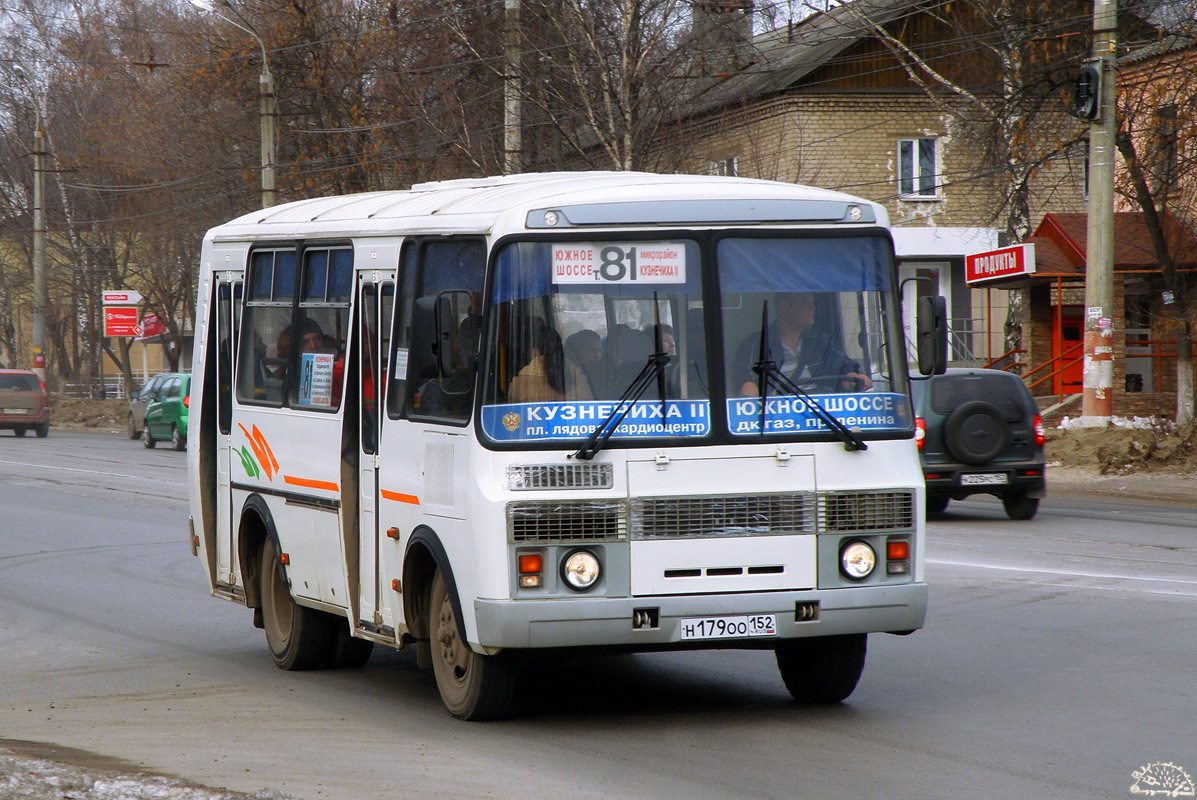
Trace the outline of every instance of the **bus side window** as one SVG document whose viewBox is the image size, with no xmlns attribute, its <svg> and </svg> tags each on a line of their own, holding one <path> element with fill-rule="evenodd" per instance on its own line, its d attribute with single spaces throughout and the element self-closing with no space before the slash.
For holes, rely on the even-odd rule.
<svg viewBox="0 0 1197 800">
<path fill-rule="evenodd" d="M 413 305 L 415 293 L 418 246 L 410 241 L 403 246 L 400 258 L 400 284 L 398 301 L 394 305 L 391 344 L 393 348 L 389 371 L 389 386 L 385 392 L 388 416 L 393 419 L 401 417 L 406 409 L 407 395 L 406 389 L 411 338 Z"/>
<path fill-rule="evenodd" d="M 291 404 L 297 407 L 337 410 L 340 406 L 344 383 L 345 357 L 353 279 L 353 253 L 349 247 L 335 248 L 311 248 L 304 251 L 302 284 L 296 333 L 292 338 L 292 357 L 294 361 L 295 380 L 291 382 Z"/>
<path fill-rule="evenodd" d="M 237 361 L 236 394 L 241 402 L 278 406 L 282 404 L 291 348 L 291 328 L 292 306 L 296 285 L 296 253 L 292 250 L 258 250 L 251 257 L 240 341 L 240 352 Z"/>
<path fill-rule="evenodd" d="M 416 301 L 413 310 L 412 341 L 409 353 L 408 376 L 409 407 L 414 416 L 461 421 L 467 420 L 472 408 L 477 369 L 476 359 L 481 331 L 480 300 L 483 284 L 486 254 L 485 244 L 478 240 L 438 241 L 423 245 Z M 453 310 L 452 329 L 443 332 L 449 340 L 437 345 L 449 347 L 452 353 L 452 370 L 443 376 L 437 370 L 435 344 L 437 298 L 447 298 Z"/>
</svg>

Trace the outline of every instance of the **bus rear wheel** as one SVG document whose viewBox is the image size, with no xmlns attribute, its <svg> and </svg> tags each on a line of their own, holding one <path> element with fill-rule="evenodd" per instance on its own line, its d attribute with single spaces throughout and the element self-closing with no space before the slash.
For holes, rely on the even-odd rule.
<svg viewBox="0 0 1197 800">
<path fill-rule="evenodd" d="M 448 712 L 455 718 L 472 721 L 502 718 L 511 712 L 514 700 L 515 676 L 510 664 L 497 656 L 487 656 L 474 652 L 461 636 L 451 597 L 440 569 L 434 575 L 430 594 L 429 615 L 432 667 L 440 695 Z"/>
<path fill-rule="evenodd" d="M 867 633 L 836 636 L 804 638 L 788 640 L 779 645 L 775 653 L 781 677 L 794 700 L 804 704 L 829 704 L 841 702 L 853 693 L 863 671 L 866 655 Z"/>
<path fill-rule="evenodd" d="M 277 666 L 287 670 L 303 670 L 317 668 L 327 661 L 332 648 L 334 632 L 329 615 L 296 604 L 292 598 L 276 545 L 273 540 L 268 540 L 263 547 L 259 572 L 263 627 L 272 656 Z"/>
</svg>

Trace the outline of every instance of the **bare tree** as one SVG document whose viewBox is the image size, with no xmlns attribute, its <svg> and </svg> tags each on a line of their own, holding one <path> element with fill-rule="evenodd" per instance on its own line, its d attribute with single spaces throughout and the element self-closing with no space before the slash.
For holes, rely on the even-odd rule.
<svg viewBox="0 0 1197 800">
<path fill-rule="evenodd" d="M 1087 52 L 1091 5 L 1084 0 L 961 0 L 949 4 L 911 1 L 908 13 L 885 25 L 874 21 L 875 4 L 894 5 L 883 0 L 858 0 L 843 7 L 859 24 L 869 26 L 901 64 L 910 78 L 955 124 L 955 135 L 978 154 L 975 177 L 957 176 L 955 182 L 970 180 L 989 189 L 994 224 L 1005 231 L 1011 241 L 1021 241 L 1031 233 L 1035 177 L 1076 143 L 1084 133 L 1076 126 L 1069 132 L 1062 121 L 1077 65 Z M 1012 291 L 1005 329 L 1007 349 L 1021 349 L 1024 292 Z M 1139 33 L 1147 30 L 1130 19 L 1126 24 Z"/>
<path fill-rule="evenodd" d="M 1194 356 L 1192 344 L 1195 307 L 1188 271 L 1180 264 L 1191 269 L 1196 255 L 1186 244 L 1192 241 L 1192 230 L 1197 221 L 1197 120 L 1191 104 L 1197 85 L 1194 68 L 1197 58 L 1192 35 L 1170 36 L 1126 63 L 1119 94 L 1117 146 L 1125 168 L 1116 183 L 1116 191 L 1132 206 L 1142 211 L 1154 254 L 1160 268 L 1159 281 L 1169 301 L 1158 303 L 1152 311 L 1159 330 L 1176 335 L 1177 424 L 1188 425 L 1194 421 Z"/>
</svg>

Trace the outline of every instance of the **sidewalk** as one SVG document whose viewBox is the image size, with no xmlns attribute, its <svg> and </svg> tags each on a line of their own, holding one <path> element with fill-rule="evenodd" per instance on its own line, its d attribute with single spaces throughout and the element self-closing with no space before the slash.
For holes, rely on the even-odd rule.
<svg viewBox="0 0 1197 800">
<path fill-rule="evenodd" d="M 1086 467 L 1049 465 L 1047 471 L 1048 498 L 1055 494 L 1062 494 L 1106 500 L 1120 499 L 1175 504 L 1197 507 L 1197 477 L 1181 473 L 1161 472 L 1137 472 L 1124 475 L 1102 475 L 1097 469 Z"/>
</svg>

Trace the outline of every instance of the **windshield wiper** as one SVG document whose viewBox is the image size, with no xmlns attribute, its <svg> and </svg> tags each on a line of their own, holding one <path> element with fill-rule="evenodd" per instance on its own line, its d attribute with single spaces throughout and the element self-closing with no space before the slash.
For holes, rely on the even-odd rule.
<svg viewBox="0 0 1197 800">
<path fill-rule="evenodd" d="M 762 306 L 762 323 L 757 362 L 752 365 L 753 372 L 757 374 L 760 384 L 761 411 L 760 428 L 761 435 L 765 435 L 766 409 L 770 384 L 782 394 L 791 394 L 802 398 L 806 404 L 844 443 L 845 449 L 849 451 L 863 451 L 868 449 L 867 445 L 857 433 L 851 430 L 827 411 L 821 403 L 799 387 L 784 374 L 771 357 L 767 331 L 767 299 Z"/>
<path fill-rule="evenodd" d="M 662 424 L 663 429 L 667 420 L 666 399 L 666 383 L 665 366 L 671 357 L 663 351 L 658 294 L 654 290 L 653 297 L 655 322 L 654 331 L 654 342 L 655 352 L 650 356 L 641 371 L 624 392 L 617 404 L 602 422 L 597 426 L 578 451 L 568 457 L 589 460 L 602 449 L 634 405 L 644 393 L 655 375 L 660 403 Z"/>
<path fill-rule="evenodd" d="M 634 405 L 644 393 L 655 377 L 663 378 L 665 367 L 671 356 L 659 350 L 651 354 L 640 372 L 623 393 L 613 409 L 596 427 L 577 452 L 568 457 L 584 460 L 590 460 L 602 449 Z M 665 422 L 665 402 L 662 390 L 662 426 Z"/>
</svg>

